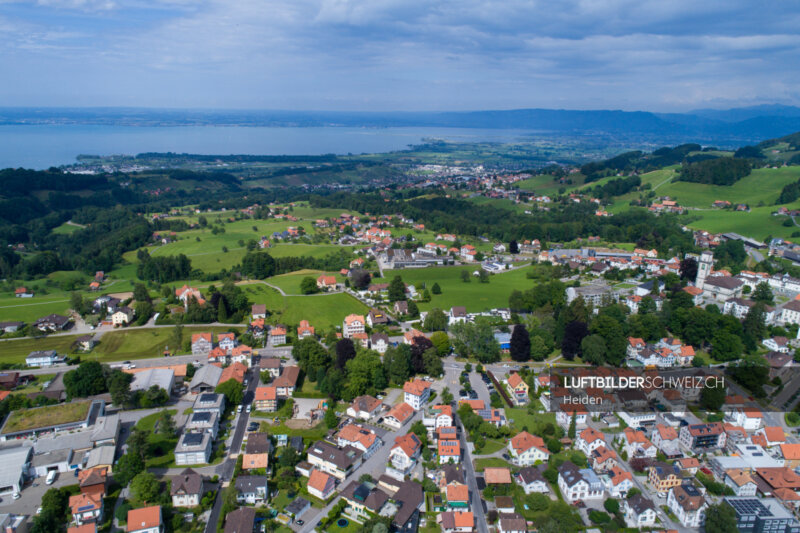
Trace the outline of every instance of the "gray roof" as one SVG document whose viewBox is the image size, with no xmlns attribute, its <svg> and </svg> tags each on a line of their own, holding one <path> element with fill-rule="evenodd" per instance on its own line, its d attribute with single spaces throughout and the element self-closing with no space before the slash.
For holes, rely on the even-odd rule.
<svg viewBox="0 0 800 533">
<path fill-rule="evenodd" d="M 334 465 L 341 470 L 345 470 L 352 466 L 355 462 L 359 460 L 363 454 L 362 451 L 349 445 L 342 448 L 341 449 L 334 445 L 323 441 L 318 441 L 311 446 L 307 452 L 309 456 L 314 456 Z"/>
<path fill-rule="evenodd" d="M 236 478 L 235 487 L 238 492 L 245 493 L 254 493 L 259 488 L 266 488 L 269 479 L 265 476 L 241 475 Z"/>
<path fill-rule="evenodd" d="M 210 445 L 211 435 L 208 433 L 183 433 L 175 449 L 175 453 L 193 452 L 205 450 Z"/>
<path fill-rule="evenodd" d="M 288 505 L 286 506 L 285 511 L 295 517 L 299 516 L 306 510 L 310 507 L 310 503 L 306 500 L 301 497 L 294 500 Z"/>
<path fill-rule="evenodd" d="M 200 367 L 195 373 L 190 383 L 190 389 L 201 386 L 208 386 L 214 388 L 218 385 L 222 372 L 222 368 L 212 365 L 205 365 Z"/>
<path fill-rule="evenodd" d="M 87 450 L 92 448 L 91 431 L 82 431 L 73 433 L 62 432 L 45 436 L 41 436 L 37 438 L 34 446 L 35 453 L 39 454 L 55 450 L 69 448 L 75 450 Z"/>
<path fill-rule="evenodd" d="M 19 483 L 22 476 L 24 467 L 27 462 L 31 452 L 31 448 L 27 446 L 16 446 L 18 447 L 0 449 L 0 486 L 5 487 L 11 486 Z"/>
<path fill-rule="evenodd" d="M 71 461 L 73 450 L 69 448 L 55 450 L 41 454 L 34 455 L 31 461 L 32 467 L 37 467 L 56 464 Z"/>
<path fill-rule="evenodd" d="M 142 390 L 148 390 L 154 385 L 170 392 L 174 383 L 174 373 L 172 369 L 154 368 L 150 368 L 133 374 L 133 380 L 130 387 L 131 391 Z"/>
<path fill-rule="evenodd" d="M 171 494 L 174 495 L 182 491 L 187 494 L 200 494 L 203 490 L 203 477 L 199 474 L 190 468 L 185 468 L 179 475 L 172 477 L 171 490 Z"/>
<path fill-rule="evenodd" d="M 117 447 L 108 445 L 109 446 L 99 446 L 89 451 L 85 468 L 91 468 L 103 465 L 113 465 Z"/>
<path fill-rule="evenodd" d="M 120 415 L 116 412 L 115 414 L 97 417 L 92 431 L 91 440 L 95 442 L 105 440 L 116 438 L 118 434 L 120 425 Z"/>
<path fill-rule="evenodd" d="M 628 505 L 638 516 L 649 509 L 655 510 L 655 506 L 653 502 L 640 494 L 637 494 L 627 500 Z"/>
<path fill-rule="evenodd" d="M 255 518 L 255 509 L 247 507 L 243 507 L 231 512 L 226 515 L 225 522 L 224 533 L 252 533 L 253 531 Z"/>
</svg>

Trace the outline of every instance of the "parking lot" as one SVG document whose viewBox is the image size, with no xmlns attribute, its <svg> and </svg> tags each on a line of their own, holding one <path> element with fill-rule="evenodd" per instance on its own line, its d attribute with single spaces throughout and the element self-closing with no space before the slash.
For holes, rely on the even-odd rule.
<svg viewBox="0 0 800 533">
<path fill-rule="evenodd" d="M 56 481 L 51 485 L 46 485 L 45 478 L 37 478 L 25 484 L 21 492 L 21 496 L 18 500 L 14 500 L 11 493 L 5 494 L 0 497 L 0 512 L 7 513 L 32 516 L 36 514 L 37 510 L 41 505 L 42 498 L 45 492 L 51 488 L 59 488 L 77 484 L 77 479 L 73 471 L 58 474 Z"/>
</svg>

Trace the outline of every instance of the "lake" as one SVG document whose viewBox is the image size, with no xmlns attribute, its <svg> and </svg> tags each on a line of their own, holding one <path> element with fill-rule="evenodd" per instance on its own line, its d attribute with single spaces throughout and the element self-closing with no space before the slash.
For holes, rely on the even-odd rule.
<svg viewBox="0 0 800 533">
<path fill-rule="evenodd" d="M 104 155 L 124 154 L 131 155 L 146 152 L 167 152 L 222 155 L 235 154 L 268 155 L 298 155 L 379 153 L 404 149 L 429 137 L 462 142 L 508 142 L 521 140 L 535 133 L 531 131 L 491 129 L 428 128 L 281 127 L 225 127 L 209 126 L 161 127 L 67 125 L 1 125 L 0 130 L 0 168 L 19 167 L 38 169 L 74 163 L 79 154 Z"/>
</svg>

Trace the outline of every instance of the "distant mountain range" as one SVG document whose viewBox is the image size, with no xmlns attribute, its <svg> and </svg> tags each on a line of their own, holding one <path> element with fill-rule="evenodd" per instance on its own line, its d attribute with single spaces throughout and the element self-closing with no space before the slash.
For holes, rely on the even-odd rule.
<svg viewBox="0 0 800 533">
<path fill-rule="evenodd" d="M 125 108 L 0 108 L 0 125 L 39 124 L 73 124 L 129 126 L 186 126 L 190 125 L 300 127 L 436 127 L 527 130 L 533 133 L 549 133 L 574 136 L 598 135 L 635 136 L 651 139 L 728 144 L 742 144 L 780 136 L 800 130 L 800 108 L 780 105 L 763 105 L 725 110 L 701 109 L 686 113 L 655 113 L 642 111 L 529 109 L 458 112 L 361 112 L 169 109 Z"/>
</svg>

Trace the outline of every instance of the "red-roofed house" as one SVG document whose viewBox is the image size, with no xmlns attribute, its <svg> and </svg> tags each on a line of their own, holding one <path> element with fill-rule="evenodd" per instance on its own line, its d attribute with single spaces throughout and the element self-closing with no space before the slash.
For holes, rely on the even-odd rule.
<svg viewBox="0 0 800 533">
<path fill-rule="evenodd" d="M 551 452 L 546 448 L 544 441 L 541 437 L 536 436 L 524 431 L 509 439 L 508 448 L 512 464 L 519 466 L 530 466 L 540 462 L 544 462 L 548 460 Z"/>
<path fill-rule="evenodd" d="M 127 533 L 163 533 L 163 528 L 162 515 L 160 506 L 151 506 L 128 511 L 127 520 Z"/>
<path fill-rule="evenodd" d="M 311 470 L 307 486 L 309 494 L 318 498 L 324 501 L 328 499 L 333 493 L 335 489 L 335 479 L 334 477 L 315 468 Z"/>
<path fill-rule="evenodd" d="M 431 383 L 421 379 L 415 379 L 406 382 L 403 387 L 404 393 L 404 401 L 415 410 L 420 410 L 429 400 Z"/>
<path fill-rule="evenodd" d="M 383 419 L 384 423 L 393 428 L 399 429 L 407 422 L 411 419 L 415 411 L 409 404 L 403 402 L 392 408 Z"/>
</svg>

